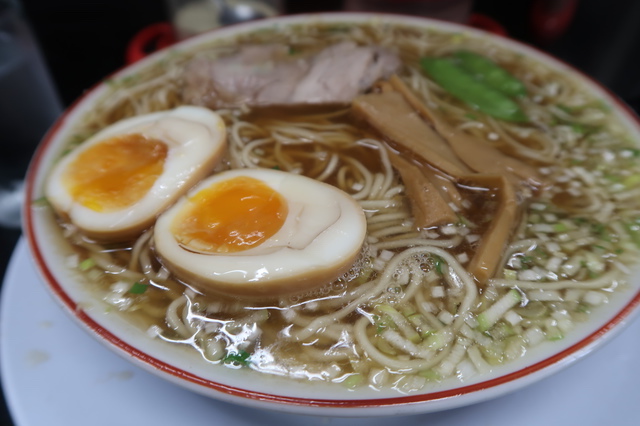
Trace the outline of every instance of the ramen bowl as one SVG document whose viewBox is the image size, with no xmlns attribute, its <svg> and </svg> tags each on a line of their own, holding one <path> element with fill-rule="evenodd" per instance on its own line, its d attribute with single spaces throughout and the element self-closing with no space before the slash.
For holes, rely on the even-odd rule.
<svg viewBox="0 0 640 426">
<path fill-rule="evenodd" d="M 640 279 L 633 266 L 638 258 L 633 200 L 640 135 L 637 117 L 604 88 L 565 64 L 520 43 L 459 25 L 421 18 L 374 14 L 317 14 L 276 18 L 232 26 L 186 40 L 120 71 L 92 88 L 58 120 L 39 147 L 28 172 L 24 230 L 37 266 L 49 291 L 74 320 L 104 345 L 140 367 L 171 382 L 219 400 L 266 409 L 318 415 L 367 416 L 425 413 L 477 403 L 521 388 L 569 366 L 608 341 L 633 319 L 640 301 Z M 281 164 L 270 164 L 261 129 L 252 137 L 245 134 L 266 125 L 284 141 L 281 147 L 296 146 L 295 137 L 313 146 L 313 125 L 297 132 L 280 127 L 288 114 L 320 114 L 331 136 L 344 127 L 360 150 L 372 150 L 366 162 L 381 164 L 369 182 L 358 173 L 346 191 L 362 209 L 369 231 L 360 254 L 336 270 L 338 284 L 297 294 L 256 302 L 250 286 L 229 296 L 218 282 L 195 278 L 190 267 L 174 268 L 176 261 L 159 252 L 162 241 L 148 233 L 145 241 L 125 247 L 118 241 L 102 242 L 100 231 L 81 232 L 50 198 L 52 171 L 77 145 L 124 118 L 173 109 L 184 103 L 184 83 L 180 75 L 196 52 L 214 50 L 226 58 L 241 44 L 284 43 L 293 57 L 308 48 L 316 54 L 318 41 L 345 37 L 354 45 L 376 44 L 401 56 L 400 80 L 431 110 L 430 132 L 472 135 L 483 140 L 481 152 L 516 153 L 513 158 L 541 179 L 528 180 L 507 167 L 509 179 L 473 169 L 456 178 L 419 158 L 407 166 L 434 170 L 466 191 L 489 191 L 488 217 L 465 215 L 477 205 L 461 205 L 455 222 L 414 231 L 414 219 L 401 219 L 393 245 L 371 230 L 390 229 L 384 222 L 372 225 L 380 206 L 399 206 L 405 215 L 416 206 L 388 201 L 408 191 L 399 182 L 410 181 L 399 164 L 386 180 L 381 169 L 392 170 L 388 155 L 396 155 L 393 137 L 383 136 L 370 115 L 356 120 L 327 107 L 308 112 L 263 108 L 264 117 L 243 106 L 214 107 L 225 122 L 227 138 L 241 144 L 207 174 L 226 173 L 225 169 L 282 169 L 265 174 L 306 174 L 293 153 Z M 528 94 L 509 97 L 528 118 L 524 120 L 486 116 L 482 106 L 469 107 L 443 90 L 451 81 L 418 65 L 421 57 L 442 58 L 469 50 L 482 54 L 479 67 L 487 68 L 486 56 L 507 64 L 499 71 L 523 79 Z M 515 218 L 529 222 L 511 228 L 497 251 L 482 262 L 496 264 L 494 273 L 470 275 L 478 242 L 498 224 Z M 392 81 L 363 89 L 381 96 L 399 88 Z M 508 213 L 509 188 L 516 188 L 516 213 Z M 350 148 L 317 155 L 340 160 Z M 583 187 L 596 188 L 588 203 L 580 196 Z M 145 264 L 130 259 L 130 253 L 153 258 Z M 400 260 L 397 241 L 406 242 L 406 258 Z M 362 115 L 369 95 L 357 94 Z M 443 124 L 435 111 L 454 111 Z M 142 234 L 156 226 L 153 221 L 132 232 Z M 254 141 L 263 151 L 246 152 Z M 376 200 L 360 195 L 368 187 Z M 158 215 L 171 208 L 173 201 L 159 208 Z M 548 150 L 540 140 L 558 143 Z M 336 248 L 346 245 L 341 237 L 334 242 Z M 523 146 L 499 144 L 507 139 Z M 390 139 L 392 154 L 383 154 Z M 160 322 L 147 319 L 155 311 Z M 352 238 L 353 225 L 343 238 Z M 459 66 L 453 59 L 443 66 Z M 619 195 L 608 199 L 608 189 Z M 502 241 L 492 236 L 492 247 Z"/>
</svg>

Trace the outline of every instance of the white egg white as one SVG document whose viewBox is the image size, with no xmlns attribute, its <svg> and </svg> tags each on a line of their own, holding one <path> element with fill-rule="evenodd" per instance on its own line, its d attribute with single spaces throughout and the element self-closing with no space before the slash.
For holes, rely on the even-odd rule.
<svg viewBox="0 0 640 426">
<path fill-rule="evenodd" d="M 155 250 L 164 263 L 177 277 L 203 291 L 244 297 L 261 298 L 304 292 L 331 282 L 347 272 L 359 255 L 366 235 L 366 220 L 363 210 L 353 198 L 336 187 L 302 176 L 270 169 L 237 169 L 219 173 L 204 180 L 158 218 L 154 230 Z M 288 214 L 282 227 L 271 237 L 251 249 L 232 253 L 199 253 L 181 246 L 171 230 L 171 226 L 176 217 L 190 204 L 189 196 L 214 184 L 240 176 L 247 176 L 261 181 L 279 193 L 287 202 Z"/>
<path fill-rule="evenodd" d="M 54 168 L 46 185 L 45 192 L 48 201 L 59 214 L 66 217 L 84 233 L 99 240 L 112 241 L 133 238 L 145 229 L 152 226 L 157 216 L 195 184 L 210 173 L 223 156 L 226 148 L 226 127 L 220 116 L 208 109 L 194 106 L 182 106 L 176 109 L 132 117 L 115 123 L 96 134 L 61 159 Z M 75 200 L 63 183 L 63 176 L 67 168 L 82 152 L 110 138 L 126 134 L 141 134 L 146 137 L 160 140 L 166 144 L 168 149 L 162 173 L 144 196 L 132 205 L 115 211 L 101 212 L 90 209 Z"/>
</svg>

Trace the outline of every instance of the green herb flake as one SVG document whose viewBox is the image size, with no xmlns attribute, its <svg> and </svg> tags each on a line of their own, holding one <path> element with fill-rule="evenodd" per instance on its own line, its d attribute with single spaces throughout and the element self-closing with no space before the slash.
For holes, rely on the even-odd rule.
<svg viewBox="0 0 640 426">
<path fill-rule="evenodd" d="M 439 275 L 443 275 L 443 266 L 444 262 L 443 259 L 438 256 L 433 256 L 434 266 L 436 271 Z"/>
<path fill-rule="evenodd" d="M 465 227 L 469 227 L 473 224 L 462 215 L 458 214 L 458 221 L 457 225 L 460 226 Z"/>
<path fill-rule="evenodd" d="M 581 303 L 576 307 L 576 311 L 582 313 L 590 313 L 590 309 L 588 305 Z"/>
<path fill-rule="evenodd" d="M 553 225 L 553 227 L 555 232 L 564 232 L 568 231 L 568 227 L 566 224 L 562 223 L 557 223 Z"/>
<path fill-rule="evenodd" d="M 92 258 L 88 258 L 84 260 L 78 265 L 78 269 L 81 271 L 87 271 L 94 267 L 95 266 L 95 262 Z"/>
<path fill-rule="evenodd" d="M 150 285 L 139 283 L 141 282 L 135 282 L 129 290 L 129 293 L 134 294 L 141 294 L 145 293 L 149 286 Z"/>
<path fill-rule="evenodd" d="M 558 341 L 564 339 L 564 335 L 563 335 L 560 333 L 552 335 L 551 335 L 547 337 L 548 340 L 553 341 Z"/>
<path fill-rule="evenodd" d="M 640 182 L 640 174 L 634 174 L 629 176 L 624 179 L 623 183 L 627 188 L 631 188 L 637 186 Z"/>
<path fill-rule="evenodd" d="M 442 379 L 441 375 L 435 370 L 433 369 L 429 369 L 427 370 L 423 370 L 418 372 L 418 375 L 425 378 L 430 381 L 438 381 Z"/>
<path fill-rule="evenodd" d="M 572 123 L 571 126 L 572 131 L 577 134 L 582 135 L 586 133 L 587 132 L 587 128 L 583 125 L 578 123 Z"/>
<path fill-rule="evenodd" d="M 376 322 L 376 332 L 378 335 L 383 333 L 385 330 L 389 329 L 393 329 L 393 330 L 397 329 L 397 325 L 395 323 L 389 316 L 386 315 L 380 316 Z"/>
<path fill-rule="evenodd" d="M 118 83 L 124 85 L 133 85 L 139 82 L 140 78 L 140 74 L 131 74 L 131 75 L 121 78 Z"/>
<path fill-rule="evenodd" d="M 50 205 L 47 198 L 44 196 L 41 197 L 36 199 L 32 201 L 31 205 L 34 207 L 47 207 Z"/>
<path fill-rule="evenodd" d="M 533 264 L 535 259 L 534 258 L 533 256 L 522 256 L 520 259 L 523 264 L 529 265 Z"/>
<path fill-rule="evenodd" d="M 250 354 L 242 349 L 237 352 L 228 352 L 226 356 L 222 359 L 224 363 L 228 363 L 245 366 L 248 366 L 250 362 L 249 363 Z"/>
<path fill-rule="evenodd" d="M 604 112 L 610 112 L 612 111 L 612 107 L 606 102 L 603 100 L 599 100 L 592 106 L 595 108 L 599 109 Z"/>
<path fill-rule="evenodd" d="M 365 283 L 369 281 L 374 271 L 373 269 L 369 267 L 361 271 L 360 275 L 353 280 L 352 283 L 356 285 L 360 285 Z"/>
<path fill-rule="evenodd" d="M 350 388 L 350 389 L 355 388 L 363 384 L 364 382 L 364 377 L 362 374 L 356 373 L 347 377 L 342 383 L 345 387 Z"/>
<path fill-rule="evenodd" d="M 610 174 L 606 174 L 605 173 L 604 178 L 613 183 L 617 183 L 622 181 L 622 177 L 618 175 Z"/>
<path fill-rule="evenodd" d="M 534 251 L 538 258 L 538 259 L 542 260 L 549 259 L 551 256 L 548 252 L 540 248 L 536 248 Z"/>
<path fill-rule="evenodd" d="M 560 104 L 558 104 L 557 107 L 559 109 L 566 113 L 571 114 L 573 114 L 574 110 L 575 109 L 568 106 Z"/>
</svg>

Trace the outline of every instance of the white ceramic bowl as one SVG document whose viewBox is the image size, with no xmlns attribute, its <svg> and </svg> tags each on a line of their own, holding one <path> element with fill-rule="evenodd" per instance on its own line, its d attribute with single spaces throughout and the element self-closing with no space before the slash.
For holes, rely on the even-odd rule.
<svg viewBox="0 0 640 426">
<path fill-rule="evenodd" d="M 562 341 L 545 343 L 532 349 L 520 359 L 495 369 L 489 374 L 475 377 L 466 382 L 448 381 L 429 386 L 416 394 L 404 395 L 392 390 L 383 392 L 365 388 L 352 391 L 335 384 L 296 381 L 259 374 L 248 369 L 234 370 L 205 363 L 196 351 L 188 352 L 178 345 L 169 345 L 158 339 L 150 339 L 145 331 L 134 327 L 117 315 L 105 313 L 104 303 L 96 299 L 75 273 L 64 266 L 70 249 L 60 235 L 50 210 L 33 204 L 43 194 L 43 186 L 52 164 L 63 150 L 71 128 L 107 89 L 106 84 L 99 84 L 89 91 L 64 114 L 47 134 L 33 160 L 28 174 L 24 229 L 34 258 L 46 285 L 58 301 L 79 324 L 107 347 L 139 366 L 177 384 L 217 399 L 257 407 L 298 413 L 345 416 L 371 416 L 420 413 L 448 409 L 486 400 L 522 387 L 541 379 L 571 364 L 611 339 L 637 313 L 640 302 L 640 276 L 634 275 L 630 289 L 615 294 L 606 305 L 595 310 L 589 321 L 580 325 Z M 278 18 L 228 27 L 187 40 L 174 48 L 188 48 L 214 39 L 227 37 L 268 27 L 317 22 L 385 22 L 460 33 L 487 38 L 497 44 L 532 57 L 581 81 L 597 96 L 612 105 L 630 132 L 640 141 L 640 127 L 634 114 L 603 88 L 563 63 L 522 44 L 459 25 L 412 17 L 368 14 L 313 14 Z M 168 50 L 159 52 L 117 73 L 114 78 L 127 76 L 168 54 Z"/>
</svg>

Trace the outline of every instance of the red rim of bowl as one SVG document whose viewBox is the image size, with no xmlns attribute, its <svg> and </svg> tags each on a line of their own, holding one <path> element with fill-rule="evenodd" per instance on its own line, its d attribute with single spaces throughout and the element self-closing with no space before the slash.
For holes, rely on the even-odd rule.
<svg viewBox="0 0 640 426">
<path fill-rule="evenodd" d="M 259 392 L 223 384 L 203 378 L 162 361 L 125 342 L 104 328 L 83 311 L 65 291 L 47 265 L 36 239 L 32 212 L 36 178 L 42 158 L 60 128 L 67 118 L 87 97 L 105 83 L 99 82 L 87 91 L 67 108 L 45 135 L 35 154 L 27 171 L 24 212 L 24 231 L 35 263 L 45 281 L 57 298 L 76 320 L 91 330 L 104 341 L 141 362 L 147 366 L 178 379 L 234 397 L 293 406 L 300 406 L 324 408 L 356 408 L 385 407 L 432 402 L 475 393 L 482 390 L 495 389 L 510 382 L 544 371 L 596 345 L 604 335 L 608 335 L 618 326 L 623 324 L 626 319 L 630 319 L 634 310 L 640 306 L 640 290 L 609 320 L 601 327 L 571 346 L 547 358 L 516 371 L 488 380 L 447 390 L 386 398 L 352 399 L 323 399 L 296 397 Z M 586 81 L 608 95 L 615 104 L 617 109 L 627 113 L 640 130 L 640 119 L 633 110 L 608 89 L 590 77 L 561 60 L 535 48 L 510 39 L 510 43 L 521 45 L 543 57 L 563 65 L 572 72 L 578 74 Z M 382 14 L 352 13 L 324 13 L 274 18 L 280 22 L 295 24 L 300 17 L 344 16 L 346 20 L 350 16 L 390 16 Z M 404 23 L 411 26 L 411 22 L 441 22 L 433 19 L 412 17 Z M 463 28 L 471 32 L 485 33 L 481 30 L 468 28 L 462 25 L 447 23 L 446 25 Z M 126 66 L 112 74 L 117 74 L 131 67 Z M 488 35 L 493 38 L 505 38 L 494 34 Z M 151 56 L 161 55 L 165 48 Z M 248 24 L 237 24 L 238 28 Z M 206 34 L 197 38 L 207 38 Z M 207 34 L 219 31 L 215 30 Z"/>
</svg>

